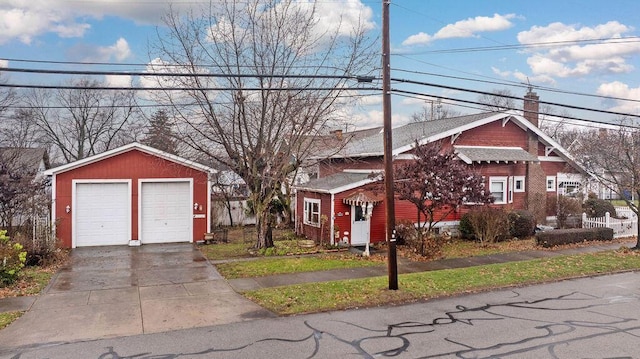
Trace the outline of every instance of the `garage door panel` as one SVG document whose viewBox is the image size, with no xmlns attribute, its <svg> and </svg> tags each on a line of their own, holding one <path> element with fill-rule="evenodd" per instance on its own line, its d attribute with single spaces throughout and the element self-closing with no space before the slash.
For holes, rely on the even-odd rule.
<svg viewBox="0 0 640 359">
<path fill-rule="evenodd" d="M 114 245 L 127 245 L 130 238 L 130 200 L 129 183 L 77 183 L 75 189 L 75 200 L 74 213 L 75 243 L 76 247 L 89 246 Z"/>
<path fill-rule="evenodd" d="M 190 242 L 192 237 L 191 182 L 181 181 L 183 182 L 143 182 L 141 185 L 141 199 L 140 203 L 141 219 L 141 231 L 140 236 L 143 243 L 159 243 L 182 242 Z"/>
</svg>

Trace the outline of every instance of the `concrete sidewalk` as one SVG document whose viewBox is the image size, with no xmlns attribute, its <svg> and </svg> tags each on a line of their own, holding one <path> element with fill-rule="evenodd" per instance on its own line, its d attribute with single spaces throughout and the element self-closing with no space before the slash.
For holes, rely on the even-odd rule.
<svg viewBox="0 0 640 359">
<path fill-rule="evenodd" d="M 534 250 L 461 258 L 437 260 L 425 262 L 416 262 L 398 258 L 398 273 L 403 274 L 448 269 L 469 267 L 489 264 L 524 261 L 528 260 L 574 254 L 599 252 L 618 249 L 623 246 L 632 247 L 636 244 L 634 239 L 620 243 L 603 243 L 590 246 L 580 247 L 558 250 Z M 274 287 L 298 284 L 362 278 L 387 275 L 386 265 L 378 267 L 365 267 L 345 269 L 338 269 L 323 271 L 275 275 L 259 277 L 234 279 L 228 280 L 232 288 L 238 292 Z"/>
</svg>

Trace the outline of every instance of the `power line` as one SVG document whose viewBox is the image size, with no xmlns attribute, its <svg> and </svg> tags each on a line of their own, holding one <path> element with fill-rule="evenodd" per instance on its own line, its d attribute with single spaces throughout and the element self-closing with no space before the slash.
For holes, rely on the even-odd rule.
<svg viewBox="0 0 640 359">
<path fill-rule="evenodd" d="M 438 77 L 469 81 L 506 86 L 512 86 L 522 88 L 532 88 L 549 92 L 559 93 L 582 96 L 613 100 L 636 102 L 640 102 L 640 100 L 618 97 L 597 95 L 579 92 L 556 89 L 544 86 L 525 84 L 524 83 L 510 84 L 511 81 L 507 82 L 503 82 L 483 80 L 448 75 L 444 75 L 433 73 L 412 70 L 396 69 L 392 69 L 396 71 L 417 74 L 427 75 L 431 76 Z"/>
<path fill-rule="evenodd" d="M 474 93 L 483 95 L 503 97 L 508 99 L 521 100 L 521 97 L 506 95 L 497 95 L 494 93 L 484 91 L 468 89 L 453 86 L 441 85 L 413 80 L 392 78 L 392 80 L 398 83 L 407 83 L 426 86 L 441 88 L 458 91 Z M 548 105 L 573 109 L 614 115 L 634 117 L 640 118 L 640 115 L 603 110 L 596 109 L 573 105 L 552 102 L 539 100 L 538 103 Z"/>
<path fill-rule="evenodd" d="M 103 90 L 126 91 L 238 91 L 240 90 L 247 91 L 331 91 L 342 90 L 340 91 L 355 90 L 364 90 L 381 91 L 381 88 L 369 87 L 354 87 L 350 88 L 326 87 L 271 87 L 267 88 L 253 87 L 130 87 L 108 86 L 72 86 L 50 85 L 7 84 L 0 84 L 0 87 L 13 88 L 40 89 L 80 90 Z"/>
<path fill-rule="evenodd" d="M 391 88 L 393 93 L 408 95 L 419 96 L 427 96 L 438 99 L 456 102 L 460 102 L 474 105 L 485 106 L 488 104 L 475 101 L 459 99 L 456 99 L 444 96 L 427 94 L 411 91 L 395 89 Z M 565 119 L 587 122 L 600 124 L 622 126 L 622 127 L 639 128 L 636 126 L 624 125 L 620 125 L 594 120 L 562 115 L 561 117 Z M 507 110 L 521 111 L 521 109 L 509 107 L 502 107 Z M 640 116 L 629 115 L 635 117 L 640 117 Z M 516 98 L 520 100 L 522 98 Z M 543 101 L 538 101 L 541 103 Z M 597 112 L 597 110 L 592 110 Z"/>
<path fill-rule="evenodd" d="M 361 82 L 372 82 L 376 77 L 370 76 L 338 75 L 321 75 L 315 74 L 311 75 L 301 74 L 232 74 L 210 73 L 159 72 L 117 71 L 97 71 L 75 70 L 54 70 L 38 69 L 16 68 L 4 68 L 3 72 L 31 73 L 44 74 L 69 75 L 102 75 L 156 77 L 204 77 L 219 78 L 223 77 L 228 78 L 299 78 L 322 79 L 350 79 L 357 80 Z"/>
<path fill-rule="evenodd" d="M 574 117 L 561 115 L 546 114 L 540 113 L 540 115 L 550 116 L 540 120 L 545 121 L 559 123 L 563 123 L 565 119 L 568 120 L 584 122 L 579 124 L 570 123 L 577 126 L 593 128 L 603 128 L 600 126 L 590 125 L 589 123 L 604 125 L 618 126 L 630 128 L 640 128 L 640 126 L 636 126 L 625 124 L 615 124 L 613 123 Z M 455 103 L 457 99 L 450 99 L 454 102 L 444 102 L 443 104 L 462 108 L 482 111 L 486 111 L 486 108 L 480 107 L 487 105 L 479 102 L 475 102 L 479 105 L 474 106 Z M 446 99 L 448 98 L 434 95 L 428 95 L 424 94 L 416 95 L 407 94 L 406 91 L 394 90 L 395 95 L 407 98 L 422 99 L 426 96 L 442 99 Z M 505 109 L 517 111 L 522 110 L 515 108 L 505 108 Z M 562 118 L 560 119 L 553 119 L 548 117 Z M 471 102 L 473 101 L 465 101 L 465 103 Z"/>
</svg>

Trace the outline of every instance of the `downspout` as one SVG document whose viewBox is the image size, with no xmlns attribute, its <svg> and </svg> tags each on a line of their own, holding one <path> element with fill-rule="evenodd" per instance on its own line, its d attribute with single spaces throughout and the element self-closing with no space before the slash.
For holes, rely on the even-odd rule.
<svg viewBox="0 0 640 359">
<path fill-rule="evenodd" d="M 335 218 L 334 214 L 335 212 L 335 196 L 332 192 L 330 199 L 331 197 L 330 216 L 330 233 L 329 231 L 330 237 L 330 243 L 331 245 L 335 245 L 334 224 Z"/>
</svg>

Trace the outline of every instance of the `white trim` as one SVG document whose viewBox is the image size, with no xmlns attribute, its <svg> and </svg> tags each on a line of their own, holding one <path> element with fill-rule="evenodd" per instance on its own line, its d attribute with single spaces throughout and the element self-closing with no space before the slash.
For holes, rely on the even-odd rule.
<svg viewBox="0 0 640 359">
<path fill-rule="evenodd" d="M 151 154 L 169 161 L 183 165 L 201 171 L 211 173 L 217 173 L 217 171 L 209 167 L 175 155 L 170 154 L 148 146 L 135 142 L 129 144 L 89 157 L 54 168 L 48 170 L 43 173 L 46 175 L 51 175 L 64 172 L 115 156 L 135 149 L 139 150 L 146 153 Z"/>
<path fill-rule="evenodd" d="M 557 192 L 557 183 L 556 176 L 546 176 L 545 186 L 547 192 Z M 550 188 L 549 183 L 550 179 L 551 180 L 553 184 L 553 188 Z"/>
<path fill-rule="evenodd" d="M 321 206 L 321 199 L 303 197 L 303 224 L 306 225 L 318 228 L 320 228 L 321 224 L 322 207 Z M 313 222 L 307 220 L 307 208 L 306 203 L 317 204 L 318 206 L 318 222 L 317 224 Z"/>
<path fill-rule="evenodd" d="M 52 238 L 57 238 L 57 219 L 56 217 L 57 213 L 56 209 L 57 203 L 57 194 L 56 192 L 57 186 L 56 184 L 57 178 L 56 174 L 52 175 L 51 184 L 52 197 L 51 208 L 51 230 Z M 73 222 L 72 225 L 73 227 Z"/>
<path fill-rule="evenodd" d="M 129 240 L 131 240 L 132 235 L 131 231 L 132 223 L 131 224 L 132 210 L 131 202 L 132 194 L 132 179 L 76 179 L 72 180 L 71 189 L 72 189 L 71 200 L 71 221 L 72 225 L 71 242 L 71 248 L 76 248 L 77 241 L 76 224 L 77 203 L 76 188 L 78 184 L 90 184 L 113 183 L 126 183 L 128 188 L 128 214 L 127 231 Z"/>
<path fill-rule="evenodd" d="M 208 176 L 207 181 L 207 192 L 206 209 L 207 233 L 211 233 L 211 214 L 212 210 L 211 205 L 211 195 L 212 185 L 211 176 Z"/>
<path fill-rule="evenodd" d="M 508 181 L 508 193 L 507 200 L 508 198 L 508 203 L 513 203 L 513 199 L 514 195 L 513 196 L 514 190 L 514 176 L 509 176 Z"/>
<path fill-rule="evenodd" d="M 561 157 L 557 156 L 538 156 L 539 161 L 544 162 L 566 162 L 566 160 Z"/>
<path fill-rule="evenodd" d="M 526 191 L 526 177 L 524 176 L 513 176 L 514 180 L 514 188 L 513 192 L 516 193 L 521 193 Z M 516 188 L 515 183 L 519 181 L 523 182 L 522 183 L 522 185 L 520 189 Z"/>
<path fill-rule="evenodd" d="M 489 193 L 493 193 L 493 192 L 491 187 L 492 183 L 498 183 L 498 182 L 503 184 L 503 189 L 502 194 L 503 200 L 501 201 L 494 201 L 494 204 L 507 204 L 508 202 L 508 177 L 506 176 L 490 176 L 489 179 Z"/>
<path fill-rule="evenodd" d="M 142 187 L 143 183 L 189 183 L 190 211 L 191 215 L 191 219 L 189 222 L 189 228 L 190 238 L 189 242 L 194 242 L 193 234 L 194 228 L 193 214 L 194 192 L 194 187 L 193 178 L 138 178 L 138 201 L 137 205 L 138 211 L 138 240 L 141 245 L 144 241 L 143 240 L 142 215 L 142 196 L 143 198 Z"/>
<path fill-rule="evenodd" d="M 330 198 L 330 229 L 330 244 L 333 245 L 335 244 L 334 226 L 335 224 L 335 195 L 331 193 Z"/>
</svg>

